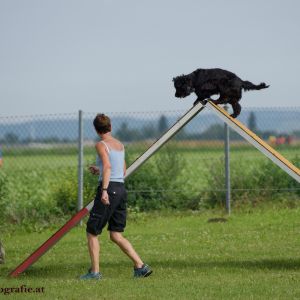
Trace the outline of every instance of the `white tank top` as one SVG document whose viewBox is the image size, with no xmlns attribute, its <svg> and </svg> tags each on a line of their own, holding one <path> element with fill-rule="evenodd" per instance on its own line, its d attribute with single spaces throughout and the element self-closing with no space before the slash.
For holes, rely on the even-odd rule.
<svg viewBox="0 0 300 300">
<path fill-rule="evenodd" d="M 99 141 L 104 144 L 106 148 L 109 155 L 110 165 L 111 163 L 111 170 L 110 181 L 115 182 L 124 182 L 124 168 L 125 150 L 118 150 L 110 149 L 107 144 L 103 141 Z M 103 165 L 101 158 L 97 154 L 96 163 L 100 170 L 99 181 L 102 181 Z"/>
</svg>

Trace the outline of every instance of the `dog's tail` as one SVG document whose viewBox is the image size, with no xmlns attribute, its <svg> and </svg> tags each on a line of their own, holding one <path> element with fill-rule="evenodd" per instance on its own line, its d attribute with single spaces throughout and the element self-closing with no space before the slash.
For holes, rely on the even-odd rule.
<svg viewBox="0 0 300 300">
<path fill-rule="evenodd" d="M 262 89 L 267 88 L 270 86 L 265 84 L 266 83 L 261 83 L 258 85 L 256 85 L 248 81 L 243 81 L 242 83 L 242 87 L 245 91 L 254 90 L 258 90 Z"/>
</svg>

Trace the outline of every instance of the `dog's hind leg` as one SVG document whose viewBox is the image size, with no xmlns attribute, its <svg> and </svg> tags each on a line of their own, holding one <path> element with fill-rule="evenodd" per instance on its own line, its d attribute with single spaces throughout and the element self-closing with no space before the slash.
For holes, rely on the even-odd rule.
<svg viewBox="0 0 300 300">
<path fill-rule="evenodd" d="M 231 100 L 230 103 L 232 106 L 233 110 L 233 114 L 231 114 L 231 117 L 235 118 L 240 114 L 241 110 L 241 105 L 237 102 L 240 100 Z"/>
<path fill-rule="evenodd" d="M 212 100 L 214 99 L 210 100 L 215 104 L 217 105 L 220 104 L 224 104 L 228 103 L 228 97 L 227 99 L 224 95 L 220 95 L 220 97 L 216 100 Z"/>
</svg>

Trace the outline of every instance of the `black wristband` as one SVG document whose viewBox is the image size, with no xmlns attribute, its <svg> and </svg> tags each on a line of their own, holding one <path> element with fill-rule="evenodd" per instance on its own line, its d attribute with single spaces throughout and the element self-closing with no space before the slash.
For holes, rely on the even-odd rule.
<svg viewBox="0 0 300 300">
<path fill-rule="evenodd" d="M 107 188 L 102 188 L 102 191 L 107 191 Z"/>
</svg>

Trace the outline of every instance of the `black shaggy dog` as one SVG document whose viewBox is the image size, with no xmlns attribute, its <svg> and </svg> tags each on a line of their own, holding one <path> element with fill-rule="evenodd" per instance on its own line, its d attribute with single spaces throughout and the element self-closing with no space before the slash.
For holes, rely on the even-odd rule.
<svg viewBox="0 0 300 300">
<path fill-rule="evenodd" d="M 194 103 L 194 105 L 201 101 L 209 98 L 213 95 L 220 94 L 219 99 L 215 100 L 211 100 L 216 104 L 223 104 L 228 103 L 232 105 L 233 111 L 232 117 L 237 117 L 241 111 L 241 105 L 238 103 L 242 96 L 242 89 L 246 91 L 251 90 L 258 90 L 270 87 L 263 83 L 256 85 L 248 81 L 243 81 L 233 73 L 219 68 L 214 69 L 198 69 L 187 75 L 183 75 L 173 78 L 174 84 L 176 90 L 175 97 L 182 98 L 186 97 L 193 92 L 197 95 L 197 99 Z"/>
</svg>

